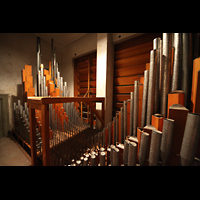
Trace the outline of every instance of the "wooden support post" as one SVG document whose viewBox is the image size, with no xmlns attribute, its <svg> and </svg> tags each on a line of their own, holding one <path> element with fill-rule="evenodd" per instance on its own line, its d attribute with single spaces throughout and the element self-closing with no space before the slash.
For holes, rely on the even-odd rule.
<svg viewBox="0 0 200 200">
<path fill-rule="evenodd" d="M 36 145 L 36 130 L 35 126 L 36 122 L 35 114 L 35 110 L 31 108 L 30 104 L 29 106 L 29 110 L 30 126 L 30 137 L 31 153 L 31 161 L 33 166 L 36 166 L 37 164 L 37 160 Z"/>
<path fill-rule="evenodd" d="M 49 166 L 50 164 L 50 155 L 49 138 L 49 108 L 48 104 L 42 104 L 41 107 L 42 124 L 42 140 L 43 146 L 42 144 L 43 158 L 43 166 Z"/>
</svg>

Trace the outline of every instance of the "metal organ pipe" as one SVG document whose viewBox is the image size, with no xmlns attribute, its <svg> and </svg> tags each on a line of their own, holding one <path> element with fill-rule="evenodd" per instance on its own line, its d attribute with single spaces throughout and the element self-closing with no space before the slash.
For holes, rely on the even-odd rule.
<svg viewBox="0 0 200 200">
<path fill-rule="evenodd" d="M 172 49 L 171 51 L 172 45 L 172 34 L 170 33 L 163 33 L 163 44 L 162 61 L 162 75 L 161 92 L 161 104 L 160 111 L 163 116 L 166 117 L 167 100 L 167 96 L 171 89 L 171 74 L 170 76 L 171 68 L 171 59 Z"/>
</svg>

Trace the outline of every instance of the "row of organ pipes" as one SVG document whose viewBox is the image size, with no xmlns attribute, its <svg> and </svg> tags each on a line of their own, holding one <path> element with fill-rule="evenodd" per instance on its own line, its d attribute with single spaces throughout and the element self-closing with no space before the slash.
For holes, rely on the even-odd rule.
<svg viewBox="0 0 200 200">
<path fill-rule="evenodd" d="M 51 134 L 50 135 L 51 159 L 52 165 L 76 166 L 138 166 L 193 165 L 199 165 L 200 151 L 200 115 L 194 112 L 190 107 L 191 92 L 194 85 L 192 85 L 192 62 L 193 64 L 191 34 L 189 33 L 163 33 L 162 41 L 160 37 L 153 40 L 153 50 L 150 51 L 150 69 L 144 71 L 144 80 L 143 87 L 141 119 L 138 119 L 139 105 L 139 81 L 134 81 L 134 92 L 130 92 L 130 99 L 124 101 L 123 105 L 113 118 L 113 121 L 109 123 L 100 131 L 88 130 L 88 124 L 83 123 L 77 110 L 72 103 L 67 103 L 60 105 L 60 109 L 67 113 L 65 119 L 57 115 L 55 104 L 49 105 L 50 118 L 49 118 Z M 54 83 L 60 90 L 59 96 L 69 96 L 66 81 L 63 86 L 63 79 L 60 75 L 55 59 L 56 59 L 55 53 L 52 52 L 51 73 Z M 25 127 L 26 133 L 25 140 L 31 140 L 28 136 L 28 115 L 27 104 L 23 108 L 18 100 L 18 105 L 14 104 L 15 121 L 17 122 L 21 119 Z M 47 85 L 45 88 L 45 77 L 43 74 L 43 68 L 39 60 L 38 63 L 38 80 L 38 92 L 39 96 L 47 96 Z M 169 106 L 171 94 L 180 94 L 184 94 L 182 105 L 178 104 L 174 99 L 175 103 Z M 41 133 L 40 135 L 41 126 L 36 128 L 37 139 L 37 148 L 41 154 L 42 151 Z M 127 103 L 130 103 L 130 115 L 129 132 L 127 132 Z M 138 120 L 141 120 L 141 127 L 138 127 Z M 39 58 L 40 51 L 38 49 L 37 58 Z M 21 130 L 19 127 L 20 134 L 24 134 Z"/>
</svg>

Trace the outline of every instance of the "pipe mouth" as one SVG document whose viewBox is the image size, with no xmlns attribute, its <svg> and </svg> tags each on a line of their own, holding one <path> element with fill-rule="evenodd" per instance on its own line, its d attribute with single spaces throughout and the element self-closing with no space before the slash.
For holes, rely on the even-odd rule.
<svg viewBox="0 0 200 200">
<path fill-rule="evenodd" d="M 119 149 L 115 147 L 113 150 L 116 152 L 119 152 Z"/>
<path fill-rule="evenodd" d="M 138 145 L 134 142 L 130 142 L 129 145 L 136 147 Z"/>
<path fill-rule="evenodd" d="M 158 130 L 153 130 L 153 132 L 155 132 L 157 134 L 162 134 L 162 132 Z"/>
<path fill-rule="evenodd" d="M 154 116 L 159 117 L 164 117 L 164 116 L 158 113 L 157 113 L 155 114 L 154 115 Z"/>
<path fill-rule="evenodd" d="M 149 133 L 145 132 L 142 132 L 142 134 L 146 135 L 144 136 L 149 136 Z"/>
<path fill-rule="evenodd" d="M 174 120 L 173 119 L 165 118 L 164 120 L 172 122 L 174 122 Z"/>
</svg>

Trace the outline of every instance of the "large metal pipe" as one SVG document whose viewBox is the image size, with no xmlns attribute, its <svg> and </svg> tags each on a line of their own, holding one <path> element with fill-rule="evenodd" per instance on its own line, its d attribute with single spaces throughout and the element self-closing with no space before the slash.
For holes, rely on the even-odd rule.
<svg viewBox="0 0 200 200">
<path fill-rule="evenodd" d="M 101 152 L 100 153 L 100 166 L 105 166 L 105 152 L 103 151 Z"/>
<path fill-rule="evenodd" d="M 55 79 L 57 75 L 57 71 L 56 58 L 56 48 L 54 48 L 54 57 L 53 61 L 54 69 L 54 81 L 55 83 Z"/>
<path fill-rule="evenodd" d="M 60 96 L 63 96 L 63 77 L 60 77 Z"/>
<path fill-rule="evenodd" d="M 128 146 L 128 166 L 136 166 L 137 151 L 137 144 L 134 142 L 130 142 Z"/>
<path fill-rule="evenodd" d="M 134 92 L 131 92 L 130 95 L 130 122 L 129 135 L 133 135 L 133 120 L 134 106 Z"/>
<path fill-rule="evenodd" d="M 179 77 L 180 65 L 180 55 L 181 39 L 181 33 L 174 33 L 174 49 L 175 47 L 174 52 L 175 50 L 174 55 L 174 64 L 173 68 L 172 83 L 172 90 L 170 91 L 178 90 L 179 84 L 178 85 L 179 81 L 179 79 L 182 77 Z"/>
<path fill-rule="evenodd" d="M 161 92 L 161 106 L 160 111 L 163 116 L 166 117 L 167 103 L 167 96 L 171 89 L 171 63 L 172 45 L 172 34 L 170 33 L 163 33 L 163 43 L 162 68 L 162 75 Z"/>
<path fill-rule="evenodd" d="M 111 151 L 110 152 L 110 162 L 113 167 L 113 153 L 115 146 L 116 145 L 111 144 L 110 147 Z"/>
<path fill-rule="evenodd" d="M 112 123 L 111 121 L 108 125 L 108 146 L 111 145 L 111 131 Z"/>
<path fill-rule="evenodd" d="M 115 124 L 116 129 L 115 132 L 116 130 L 115 139 L 116 137 L 115 141 L 118 142 L 119 142 L 119 113 L 116 113 L 116 117 L 115 121 L 116 119 Z M 115 144 L 116 146 L 116 143 Z"/>
<path fill-rule="evenodd" d="M 156 51 L 158 50 L 151 50 L 150 55 L 150 64 L 149 81 L 148 95 L 147 106 L 147 114 L 146 125 L 150 125 L 151 123 L 151 117 L 153 113 L 154 102 L 154 98 L 155 86 L 154 88 L 155 83 L 156 67 L 155 63 Z"/>
<path fill-rule="evenodd" d="M 149 133 L 143 132 L 142 131 L 140 144 L 139 155 L 139 162 L 140 166 L 144 166 L 146 160 L 148 147 L 149 145 Z"/>
<path fill-rule="evenodd" d="M 183 91 L 185 95 L 184 102 L 184 106 L 189 109 L 190 105 L 190 89 L 191 85 L 190 78 L 191 74 L 190 65 L 190 33 L 182 33 L 182 76 L 181 81 L 182 79 L 181 90 Z"/>
<path fill-rule="evenodd" d="M 37 78 L 38 82 L 38 96 L 41 96 L 41 72 L 42 71 L 38 70 Z"/>
<path fill-rule="evenodd" d="M 160 105 L 159 101 L 160 97 L 159 86 L 160 74 L 161 58 L 160 53 L 161 55 L 161 47 L 160 49 L 162 42 L 161 38 L 155 38 L 154 41 L 154 45 L 153 49 L 157 49 L 156 53 L 157 55 L 156 54 L 155 66 L 156 64 L 155 69 L 156 67 L 155 72 L 155 83 L 154 88 L 155 86 L 154 99 L 154 106 L 153 113 L 159 113 L 159 105 Z"/>
<path fill-rule="evenodd" d="M 37 52 L 36 67 L 36 71 L 35 69 L 36 74 L 34 78 L 34 79 L 35 95 L 38 96 L 40 96 L 39 92 L 40 88 L 40 85 L 38 83 L 38 71 L 40 70 L 41 60 L 41 50 L 40 37 L 37 37 Z"/>
<path fill-rule="evenodd" d="M 172 119 L 166 119 L 168 118 L 164 119 L 163 125 L 162 136 L 160 152 L 161 153 L 161 157 L 163 165 L 166 165 L 168 159 L 171 151 L 172 140 L 174 128 L 174 120 Z"/>
<path fill-rule="evenodd" d="M 53 77 L 54 71 L 54 58 L 53 45 L 53 39 L 51 39 L 51 79 L 54 80 L 54 75 Z"/>
<path fill-rule="evenodd" d="M 116 117 L 113 117 L 113 133 L 114 141 L 114 145 L 116 145 Z"/>
<path fill-rule="evenodd" d="M 40 81 L 41 87 L 41 96 L 44 96 L 44 83 L 43 85 L 44 81 L 43 78 L 44 80 L 44 66 L 45 65 L 41 64 L 41 77 L 40 75 L 41 78 L 40 79 L 41 83 Z"/>
<path fill-rule="evenodd" d="M 162 136 L 162 132 L 157 130 L 153 130 L 151 136 L 150 152 L 149 155 L 149 166 L 158 166 L 159 162 L 160 148 Z"/>
<path fill-rule="evenodd" d="M 162 41 L 160 37 L 156 38 L 153 40 L 153 48 L 154 50 L 160 48 L 160 42 Z"/>
<path fill-rule="evenodd" d="M 181 165 L 184 166 L 190 166 L 194 164 L 194 159 L 199 141 L 200 137 L 200 115 L 198 114 L 192 113 L 188 113 L 188 114 L 186 122 L 185 129 L 184 133 L 183 140 L 180 152 L 181 160 Z"/>
<path fill-rule="evenodd" d="M 95 166 L 96 161 L 96 157 L 93 153 L 91 156 L 91 166 Z"/>
<path fill-rule="evenodd" d="M 123 108 L 124 106 L 124 140 L 125 140 L 127 133 L 127 101 L 124 101 Z"/>
<path fill-rule="evenodd" d="M 123 164 L 126 166 L 128 163 L 128 149 L 130 141 L 128 140 L 124 140 L 124 145 L 123 158 Z"/>
<path fill-rule="evenodd" d="M 120 124 L 121 126 L 121 143 L 124 144 L 124 139 L 125 141 L 124 136 L 124 108 L 122 107 L 120 108 L 121 118 Z"/>
<path fill-rule="evenodd" d="M 134 84 L 134 105 L 133 120 L 133 136 L 136 137 L 137 135 L 138 118 L 138 114 L 139 102 L 139 81 L 135 81 Z"/>
<path fill-rule="evenodd" d="M 149 74 L 149 70 L 145 70 L 144 73 L 144 80 L 143 91 L 143 95 L 142 108 L 142 112 L 141 123 L 141 127 L 144 127 L 146 125 L 146 121 L 147 105 L 148 90 Z"/>
<path fill-rule="evenodd" d="M 113 150 L 113 166 L 119 166 L 119 149 L 115 147 Z"/>
</svg>

